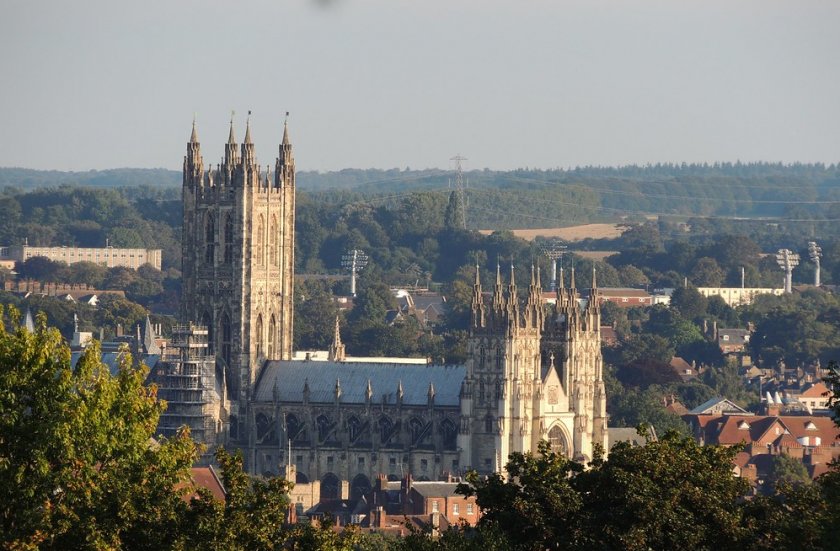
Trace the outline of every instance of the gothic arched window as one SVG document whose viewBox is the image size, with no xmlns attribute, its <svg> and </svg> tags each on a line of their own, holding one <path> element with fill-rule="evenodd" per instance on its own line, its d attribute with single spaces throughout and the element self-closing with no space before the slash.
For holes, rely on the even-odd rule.
<svg viewBox="0 0 840 551">
<path fill-rule="evenodd" d="M 260 313 L 257 318 L 256 325 L 256 355 L 258 358 L 262 356 L 263 352 L 264 335 L 263 330 L 263 323 L 262 316 Z"/>
<path fill-rule="evenodd" d="M 416 418 L 412 418 L 409 422 L 409 429 L 411 433 L 411 440 L 414 445 L 419 444 L 425 433 L 424 428 L 424 424 L 420 419 Z"/>
<path fill-rule="evenodd" d="M 349 439 L 351 443 L 355 441 L 360 435 L 362 424 L 358 418 L 352 415 L 347 422 L 347 428 Z"/>
<path fill-rule="evenodd" d="M 208 213 L 207 215 L 205 227 L 205 264 L 214 265 L 215 255 L 215 219 L 213 213 Z"/>
<path fill-rule="evenodd" d="M 495 431 L 494 422 L 494 418 L 490 415 L 485 416 L 485 432 L 490 433 L 496 432 Z"/>
<path fill-rule="evenodd" d="M 324 415 L 320 415 L 316 420 L 318 431 L 318 436 L 320 441 L 323 442 L 330 436 L 331 432 L 332 424 L 329 419 Z"/>
<path fill-rule="evenodd" d="M 256 264 L 260 266 L 264 265 L 264 238 L 265 226 L 263 214 L 259 214 L 258 219 L 255 240 L 255 248 L 254 252 L 256 259 Z"/>
<path fill-rule="evenodd" d="M 277 334 L 277 330 L 275 318 L 273 314 L 272 314 L 269 321 L 268 330 L 267 341 L 268 345 L 267 352 L 267 359 L 275 359 L 276 344 Z"/>
<path fill-rule="evenodd" d="M 286 435 L 287 439 L 294 440 L 300 436 L 303 436 L 303 426 L 297 417 L 293 414 L 288 414 L 286 417 Z"/>
<path fill-rule="evenodd" d="M 227 266 L 233 263 L 233 246 L 234 236 L 233 217 L 229 212 L 225 218 L 224 233 L 224 262 Z"/>
<path fill-rule="evenodd" d="M 276 215 L 272 215 L 271 220 L 269 238 L 269 261 L 272 266 L 278 266 L 277 233 L 278 232 L 277 219 Z"/>
<path fill-rule="evenodd" d="M 388 417 L 384 416 L 379 419 L 378 423 L 380 430 L 380 435 L 381 443 L 384 444 L 388 443 L 393 433 L 393 423 Z"/>
<path fill-rule="evenodd" d="M 221 324 L 221 355 L 226 364 L 231 365 L 232 329 L 230 317 L 226 312 L 222 315 Z"/>
<path fill-rule="evenodd" d="M 445 419 L 440 426 L 440 431 L 442 435 L 444 449 L 456 449 L 457 430 L 456 425 L 449 419 Z"/>
<path fill-rule="evenodd" d="M 559 425 L 554 425 L 549 431 L 548 436 L 548 440 L 552 450 L 553 451 L 563 456 L 568 457 L 568 444 L 561 428 Z"/>
</svg>

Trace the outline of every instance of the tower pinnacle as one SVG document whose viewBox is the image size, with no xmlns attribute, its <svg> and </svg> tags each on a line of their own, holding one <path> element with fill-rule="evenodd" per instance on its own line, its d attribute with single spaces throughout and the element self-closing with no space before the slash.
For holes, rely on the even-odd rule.
<svg viewBox="0 0 840 551">
<path fill-rule="evenodd" d="M 198 140 L 196 124 L 196 117 L 194 114 L 192 125 L 192 130 L 189 144 L 199 144 Z"/>
<path fill-rule="evenodd" d="M 234 130 L 234 119 L 235 111 L 232 111 L 231 114 L 230 124 L 230 128 L 228 142 L 229 145 L 235 145 L 236 143 L 235 135 Z"/>
</svg>

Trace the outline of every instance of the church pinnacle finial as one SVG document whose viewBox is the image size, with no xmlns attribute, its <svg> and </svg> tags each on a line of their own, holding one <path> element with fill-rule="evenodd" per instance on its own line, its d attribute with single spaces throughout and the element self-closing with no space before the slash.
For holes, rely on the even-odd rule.
<svg viewBox="0 0 840 551">
<path fill-rule="evenodd" d="M 596 289 L 597 287 L 596 274 L 596 268 L 594 264 L 593 263 L 592 272 L 592 283 L 591 287 L 592 289 Z"/>
<path fill-rule="evenodd" d="M 289 145 L 290 141 L 288 131 L 288 122 L 289 112 L 287 111 L 285 116 L 284 123 L 284 131 L 282 143 L 284 145 Z"/>
<path fill-rule="evenodd" d="M 476 264 L 475 279 L 475 283 L 474 283 L 476 287 L 480 287 L 480 269 L 479 264 Z"/>
<path fill-rule="evenodd" d="M 244 141 L 245 144 L 252 144 L 250 124 L 251 112 L 249 109 L 248 114 L 248 116 L 246 120 L 246 131 Z"/>
<path fill-rule="evenodd" d="M 231 111 L 230 127 L 228 143 L 230 145 L 232 145 L 236 143 L 235 135 L 234 130 L 234 121 L 235 111 Z"/>
<path fill-rule="evenodd" d="M 570 276 L 570 286 L 569 288 L 573 290 L 576 289 L 575 278 L 575 270 L 574 266 L 571 267 Z"/>
<path fill-rule="evenodd" d="M 497 268 L 496 279 L 496 283 L 497 287 L 502 285 L 502 281 L 500 267 L 500 263 L 498 259 L 497 260 Z"/>
<path fill-rule="evenodd" d="M 192 129 L 191 133 L 190 142 L 192 144 L 197 144 L 198 142 L 197 130 L 196 123 L 196 115 L 194 112 L 194 115 L 192 123 Z"/>
</svg>

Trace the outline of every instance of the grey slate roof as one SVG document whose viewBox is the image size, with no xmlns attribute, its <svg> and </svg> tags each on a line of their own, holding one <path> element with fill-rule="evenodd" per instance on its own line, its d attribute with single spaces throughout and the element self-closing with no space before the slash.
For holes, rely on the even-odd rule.
<svg viewBox="0 0 840 551">
<path fill-rule="evenodd" d="M 426 498 L 445 497 L 450 497 L 456 494 L 456 489 L 459 483 L 439 482 L 420 482 L 414 481 L 412 483 L 412 487 L 417 493 Z"/>
<path fill-rule="evenodd" d="M 352 363 L 297 361 L 270 361 L 265 365 L 257 383 L 255 397 L 256 401 L 273 401 L 276 386 L 281 402 L 302 402 L 304 385 L 308 383 L 310 393 L 309 402 L 324 403 L 333 403 L 335 395 L 336 381 L 340 382 L 342 403 L 365 403 L 368 380 L 372 384 L 372 403 L 382 403 L 384 394 L 385 403 L 396 404 L 398 385 L 403 384 L 403 403 L 407 405 L 427 405 L 430 382 L 434 387 L 436 405 L 458 406 L 460 387 L 466 372 L 463 365 L 443 366 L 439 365 Z"/>
<path fill-rule="evenodd" d="M 711 412 L 722 412 L 739 414 L 748 412 L 736 404 L 725 398 L 721 397 L 714 397 L 693 409 L 688 413 L 698 415 L 707 414 Z"/>
</svg>

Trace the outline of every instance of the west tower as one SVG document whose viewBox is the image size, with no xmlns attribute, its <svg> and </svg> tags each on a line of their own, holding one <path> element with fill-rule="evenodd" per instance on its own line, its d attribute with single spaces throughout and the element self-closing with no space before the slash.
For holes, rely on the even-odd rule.
<svg viewBox="0 0 840 551">
<path fill-rule="evenodd" d="M 270 166 L 260 167 L 256 158 L 248 117 L 243 144 L 237 144 L 232 119 L 223 158 L 215 168 L 211 165 L 205 169 L 196 127 L 194 122 L 183 166 L 183 196 L 182 283 L 181 319 L 208 327 L 208 346 L 227 382 L 231 403 L 230 438 L 235 441 L 245 438 L 248 406 L 256 379 L 266 360 L 289 360 L 292 354 L 295 184 L 294 156 L 286 122 L 273 172 Z"/>
<path fill-rule="evenodd" d="M 477 269 L 473 293 L 472 316 L 465 377 L 461 390 L 461 418 L 458 440 L 462 463 L 483 472 L 502 471 L 511 452 L 534 452 L 541 440 L 548 440 L 554 449 L 572 459 L 585 460 L 592 459 L 595 445 L 607 446 L 605 400 L 600 343 L 600 312 L 593 274 L 593 288 L 588 306 L 581 308 L 572 272 L 570 288 L 564 288 L 561 274 L 555 305 L 547 307 L 542 304 L 540 273 L 532 268 L 531 279 L 524 303 L 520 302 L 512 267 L 509 284 L 504 286 L 498 266 L 491 301 L 486 305 Z"/>
</svg>

